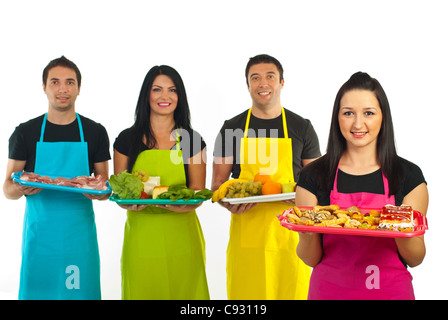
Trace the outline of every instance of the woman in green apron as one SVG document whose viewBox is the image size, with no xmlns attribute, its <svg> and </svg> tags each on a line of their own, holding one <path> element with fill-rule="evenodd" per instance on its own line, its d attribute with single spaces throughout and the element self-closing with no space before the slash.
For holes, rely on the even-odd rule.
<svg viewBox="0 0 448 320">
<path fill-rule="evenodd" d="M 201 227 L 195 211 L 198 206 L 187 205 L 183 206 L 173 205 L 159 206 L 129 205 L 121 207 L 128 209 L 121 263 L 122 273 L 122 299 L 209 299 L 209 295 L 205 269 L 205 245 Z M 166 66 L 155 66 L 148 72 L 142 86 L 135 114 L 135 122 L 133 126 L 121 132 L 114 143 L 114 173 L 117 174 L 125 170 L 129 172 L 144 170 L 151 176 L 160 176 L 161 185 L 185 184 L 190 188 L 198 190 L 205 188 L 206 165 L 205 160 L 205 144 L 198 134 L 191 129 L 189 111 L 185 90 L 181 77 L 173 68 Z"/>
</svg>

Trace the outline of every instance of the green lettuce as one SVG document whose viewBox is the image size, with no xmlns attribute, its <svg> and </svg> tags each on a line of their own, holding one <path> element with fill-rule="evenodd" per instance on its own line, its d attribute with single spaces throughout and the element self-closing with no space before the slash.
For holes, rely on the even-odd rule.
<svg viewBox="0 0 448 320">
<path fill-rule="evenodd" d="M 109 182 L 114 193 L 118 195 L 119 198 L 124 199 L 139 199 L 144 188 L 143 184 L 139 178 L 134 175 L 129 173 L 125 170 L 117 175 L 112 175 L 109 180 Z"/>
<path fill-rule="evenodd" d="M 168 199 L 172 201 L 176 201 L 182 199 L 182 200 L 199 199 L 210 199 L 214 193 L 208 189 L 204 189 L 195 193 L 195 191 L 189 188 L 184 185 L 173 185 L 169 187 L 168 192 L 164 192 L 158 195 L 157 199 Z"/>
<path fill-rule="evenodd" d="M 202 189 L 204 190 L 199 191 L 194 194 L 194 199 L 210 199 L 212 197 L 213 193 L 211 190 L 207 189 Z"/>
<path fill-rule="evenodd" d="M 170 185 L 168 189 L 169 192 L 177 192 L 183 189 L 186 189 L 187 187 L 187 186 L 183 184 L 180 184 L 176 185 Z"/>
</svg>

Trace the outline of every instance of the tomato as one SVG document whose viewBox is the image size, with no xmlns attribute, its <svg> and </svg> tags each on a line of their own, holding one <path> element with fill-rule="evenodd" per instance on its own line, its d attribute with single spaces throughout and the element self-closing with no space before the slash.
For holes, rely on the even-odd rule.
<svg viewBox="0 0 448 320">
<path fill-rule="evenodd" d="M 142 191 L 141 194 L 140 199 L 149 199 L 149 196 L 146 192 Z"/>
</svg>

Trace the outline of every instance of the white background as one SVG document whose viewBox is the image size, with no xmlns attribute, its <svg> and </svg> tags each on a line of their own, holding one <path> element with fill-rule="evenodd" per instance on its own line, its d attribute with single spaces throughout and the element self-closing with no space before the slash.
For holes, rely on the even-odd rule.
<svg viewBox="0 0 448 320">
<path fill-rule="evenodd" d="M 428 213 L 429 229 L 426 236 L 427 255 L 422 265 L 411 270 L 417 299 L 447 299 L 448 282 L 445 270 L 448 263 L 446 214 L 447 202 L 446 144 L 448 51 L 446 43 L 448 27 L 446 1 L 281 1 L 248 0 L 204 1 L 77 1 L 2 1 L 0 8 L 0 105 L 2 112 L 0 127 L 0 166 L 6 170 L 9 137 L 17 125 L 46 112 L 48 104 L 41 86 L 42 69 L 51 60 L 64 54 L 77 64 L 83 75 L 81 94 L 75 104 L 78 112 L 105 125 L 112 145 L 119 132 L 133 123 L 133 116 L 142 81 L 147 71 L 155 64 L 167 64 L 178 70 L 184 80 L 191 109 L 193 127 L 202 134 L 208 146 L 207 188 L 211 186 L 211 163 L 214 140 L 223 122 L 251 106 L 243 70 L 250 56 L 266 52 L 279 59 L 285 70 L 285 85 L 282 95 L 282 105 L 311 120 L 319 136 L 321 151 L 325 152 L 334 97 L 340 86 L 356 71 L 365 71 L 380 81 L 388 96 L 392 111 L 399 155 L 421 166 L 428 183 L 430 202 Z M 125 218 L 125 211 L 109 201 L 94 202 L 101 259 L 102 295 L 104 299 L 120 299 L 120 260 Z M 0 299 L 16 299 L 18 292 L 22 227 L 25 200 L 12 201 L 0 196 Z M 230 214 L 218 205 L 208 202 L 197 210 L 206 242 L 208 283 L 212 299 L 226 299 L 225 253 L 228 239 Z"/>
</svg>

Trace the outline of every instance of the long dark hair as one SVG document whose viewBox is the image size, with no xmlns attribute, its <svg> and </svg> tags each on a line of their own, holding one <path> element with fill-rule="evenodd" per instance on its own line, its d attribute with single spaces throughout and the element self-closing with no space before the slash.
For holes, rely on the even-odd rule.
<svg viewBox="0 0 448 320">
<path fill-rule="evenodd" d="M 340 102 L 345 93 L 352 90 L 368 90 L 375 94 L 380 106 L 382 113 L 382 122 L 380 131 L 377 140 L 377 157 L 382 170 L 389 182 L 389 188 L 390 194 L 396 194 L 398 191 L 403 178 L 403 171 L 396 151 L 393 125 L 389 103 L 386 95 L 382 87 L 378 81 L 367 74 L 362 72 L 357 72 L 350 77 L 348 81 L 343 84 L 336 96 L 333 109 L 326 154 L 319 159 L 310 164 L 314 173 L 318 178 L 319 185 L 323 190 L 327 192 L 331 191 L 339 161 L 346 149 L 346 141 L 340 130 L 338 118 L 340 107 Z"/>
<path fill-rule="evenodd" d="M 174 112 L 174 117 L 175 127 L 184 129 L 191 130 L 190 112 L 185 87 L 180 74 L 173 68 L 166 65 L 152 67 L 147 73 L 142 85 L 139 96 L 135 112 L 135 121 L 133 125 L 130 129 L 133 143 L 130 148 L 130 154 L 129 158 L 128 171 L 131 172 L 132 168 L 139 153 L 143 151 L 146 148 L 142 141 L 144 137 L 149 149 L 153 149 L 156 145 L 156 141 L 150 123 L 150 114 L 149 96 L 151 88 L 155 79 L 159 75 L 165 75 L 171 78 L 175 85 L 178 98 L 177 106 Z"/>
</svg>

